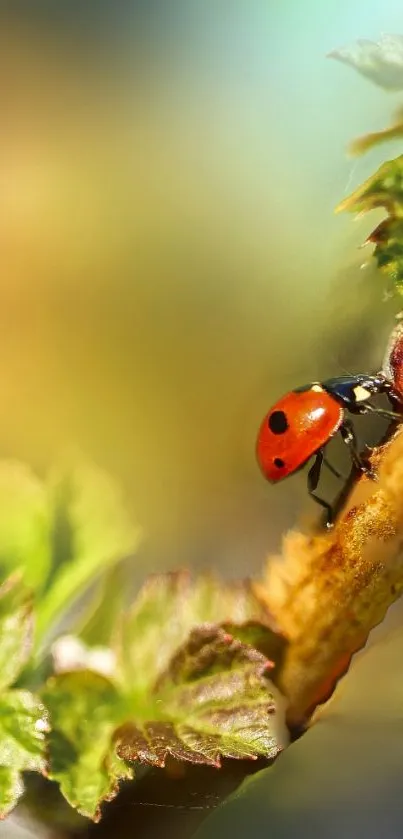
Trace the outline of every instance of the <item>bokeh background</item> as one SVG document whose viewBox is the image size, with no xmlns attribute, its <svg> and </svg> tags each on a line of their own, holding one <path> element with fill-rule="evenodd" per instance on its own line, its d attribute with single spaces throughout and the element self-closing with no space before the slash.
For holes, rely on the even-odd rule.
<svg viewBox="0 0 403 839">
<path fill-rule="evenodd" d="M 1 134 L 0 139 L 0 384 L 0 455 L 23 458 L 42 471 L 67 446 L 75 444 L 124 483 L 134 516 L 143 527 L 147 538 L 137 561 L 142 573 L 180 565 L 211 566 L 232 575 L 258 572 L 267 554 L 278 549 L 282 532 L 300 516 L 316 514 L 306 495 L 303 473 L 274 488 L 265 483 L 256 466 L 254 451 L 257 428 L 272 402 L 295 384 L 352 370 L 368 371 L 378 366 L 397 305 L 383 302 L 384 286 L 371 268 L 359 268 L 368 255 L 357 248 L 375 222 L 334 216 L 334 206 L 384 160 L 384 148 L 358 161 L 349 161 L 344 150 L 352 137 L 385 126 L 400 98 L 384 93 L 346 67 L 325 58 L 328 51 L 360 38 L 403 29 L 399 0 L 281 0 L 203 0 L 85 3 L 59 2 L 0 5 Z"/>
<path fill-rule="evenodd" d="M 353 162 L 345 156 L 348 143 L 358 135 L 384 127 L 401 99 L 375 87 L 350 69 L 326 58 L 327 52 L 361 38 L 377 39 L 383 32 L 402 33 L 403 17 L 400 0 L 108 0 L 0 1 L 0 456 L 21 458 L 43 472 L 65 448 L 74 445 L 123 482 L 134 518 L 145 528 L 145 542 L 133 565 L 133 576 L 183 565 L 214 568 L 232 576 L 258 573 L 268 553 L 277 551 L 285 528 L 317 514 L 306 493 L 303 472 L 275 488 L 265 483 L 256 466 L 254 451 L 257 429 L 264 414 L 282 392 L 312 379 L 378 368 L 398 304 L 384 300 L 385 287 L 372 267 L 361 268 L 370 255 L 358 247 L 377 220 L 334 216 L 334 206 L 377 168 L 386 156 L 402 153 L 397 143 Z M 360 816 L 366 787 L 381 813 L 394 811 L 385 797 L 374 795 L 372 765 L 389 782 L 402 774 L 386 751 L 394 735 L 387 703 L 380 724 L 382 746 L 372 764 L 373 720 L 362 726 L 347 761 L 359 784 L 353 805 Z M 316 766 L 321 779 L 331 751 L 326 740 L 318 758 L 305 738 L 299 772 L 307 781 L 289 814 L 310 835 L 312 813 L 346 813 L 334 791 L 345 774 L 343 760 L 334 761 L 328 775 L 329 799 L 316 791 L 316 777 L 305 770 Z M 402 687 L 388 676 L 397 673 L 396 659 L 376 658 L 373 671 L 390 698 Z M 398 605 L 378 633 L 384 638 L 392 625 L 402 625 Z M 359 675 L 360 708 L 372 684 Z M 4 824 L 4 837 L 28 835 L 11 823 Z M 365 421 L 360 427 L 375 440 L 379 428 Z M 167 812 L 163 809 L 156 836 L 165 835 Z M 131 836 L 134 815 L 132 807 L 126 822 Z M 347 457 L 335 444 L 335 459 Z M 288 776 L 282 791 L 289 797 Z"/>
</svg>

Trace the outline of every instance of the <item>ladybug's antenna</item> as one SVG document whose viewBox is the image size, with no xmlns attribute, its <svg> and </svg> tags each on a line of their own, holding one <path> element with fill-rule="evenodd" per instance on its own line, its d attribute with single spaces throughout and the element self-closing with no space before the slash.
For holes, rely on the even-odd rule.
<svg viewBox="0 0 403 839">
<path fill-rule="evenodd" d="M 355 374 L 349 370 L 348 370 L 343 366 L 338 358 L 335 359 L 335 360 L 338 367 L 345 375 L 349 376 L 354 377 Z"/>
<path fill-rule="evenodd" d="M 338 358 L 337 360 L 337 363 L 340 369 L 341 369 L 343 373 L 349 376 L 353 377 L 357 374 L 351 371 L 346 369 L 340 362 Z"/>
<path fill-rule="evenodd" d="M 335 355 L 332 352 L 332 358 L 339 370 L 341 370 L 345 375 L 353 377 L 355 374 L 349 370 L 346 369 L 343 364 L 341 364 L 339 357 Z"/>
<path fill-rule="evenodd" d="M 339 364 L 339 365 L 341 369 L 346 375 L 350 376 L 354 376 L 354 374 L 350 371 L 345 369 L 343 365 Z"/>
</svg>

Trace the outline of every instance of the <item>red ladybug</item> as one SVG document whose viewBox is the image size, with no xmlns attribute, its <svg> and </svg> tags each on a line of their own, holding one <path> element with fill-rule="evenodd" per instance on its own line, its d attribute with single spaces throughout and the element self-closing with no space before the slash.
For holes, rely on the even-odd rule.
<svg viewBox="0 0 403 839">
<path fill-rule="evenodd" d="M 323 463 L 337 476 L 342 477 L 328 462 L 324 455 L 324 447 L 339 430 L 344 442 L 348 445 L 353 463 L 359 471 L 371 474 L 370 468 L 359 455 L 353 424 L 346 418 L 346 410 L 354 414 L 375 413 L 393 420 L 401 419 L 400 415 L 373 405 L 369 402 L 375 394 L 387 393 L 391 401 L 395 398 L 392 383 L 381 373 L 375 376 L 363 375 L 347 376 L 309 384 L 288 393 L 277 402 L 266 416 L 260 428 L 257 443 L 257 458 L 263 474 L 270 482 L 276 482 L 287 477 L 302 468 L 311 457 L 315 455 L 315 460 L 308 474 L 308 491 L 313 498 L 327 510 L 329 524 L 332 516 L 332 506 L 315 494 Z"/>
</svg>

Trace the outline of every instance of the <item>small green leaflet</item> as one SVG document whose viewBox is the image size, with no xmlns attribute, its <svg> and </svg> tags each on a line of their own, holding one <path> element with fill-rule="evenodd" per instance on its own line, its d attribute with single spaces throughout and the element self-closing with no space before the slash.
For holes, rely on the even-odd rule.
<svg viewBox="0 0 403 839">
<path fill-rule="evenodd" d="M 45 744 L 45 735 L 49 729 L 48 715 L 42 702 L 29 691 L 12 689 L 12 685 L 29 657 L 32 635 L 31 601 L 18 579 L 11 578 L 0 587 L 0 818 L 4 818 L 16 804 L 24 789 L 21 773 L 27 771 L 46 772 Z"/>
<path fill-rule="evenodd" d="M 117 793 L 119 780 L 132 778 L 133 774 L 131 769 L 118 757 L 113 746 L 112 736 L 115 728 L 124 715 L 121 698 L 115 684 L 100 674 L 84 670 L 60 675 L 50 678 L 43 693 L 43 699 L 50 711 L 52 726 L 49 742 L 50 764 L 49 777 L 59 783 L 61 790 L 67 801 L 83 815 L 98 821 L 101 815 L 100 808 L 101 803 L 112 799 Z"/>
<path fill-rule="evenodd" d="M 35 597 L 35 647 L 37 652 L 54 626 L 72 607 L 76 598 L 81 596 L 95 582 L 101 582 L 105 572 L 111 573 L 120 561 L 134 554 L 141 536 L 139 528 L 133 523 L 119 487 L 108 474 L 75 454 L 57 466 L 46 481 L 40 481 L 25 464 L 12 461 L 0 461 L 0 581 L 12 572 L 18 572 L 26 586 L 31 589 Z"/>
<path fill-rule="evenodd" d="M 25 584 L 36 591 L 41 589 L 48 575 L 51 562 L 51 546 L 50 542 L 51 526 L 51 518 L 45 485 L 38 479 L 26 465 L 17 461 L 0 461 L 0 579 L 17 570 L 22 572 Z"/>
<path fill-rule="evenodd" d="M 36 640 L 38 645 L 49 629 L 86 589 L 120 561 L 134 553 L 138 546 L 141 534 L 139 528 L 133 524 L 124 502 L 120 489 L 111 478 L 100 469 L 80 459 L 56 468 L 49 481 L 48 492 L 53 524 L 52 567 L 45 591 L 38 604 Z"/>
<path fill-rule="evenodd" d="M 18 576 L 8 578 L 0 588 L 0 693 L 14 683 L 29 658 L 31 648 L 33 627 L 32 610 L 32 598 L 20 581 Z"/>
<path fill-rule="evenodd" d="M 399 294 L 403 294 L 403 155 L 396 159 L 385 162 L 378 171 L 351 195 L 340 203 L 336 209 L 337 212 L 346 211 L 357 213 L 365 213 L 371 210 L 379 208 L 385 209 L 388 215 L 376 228 L 366 241 L 375 245 L 373 254 L 380 269 L 393 283 L 396 290 Z"/>
</svg>

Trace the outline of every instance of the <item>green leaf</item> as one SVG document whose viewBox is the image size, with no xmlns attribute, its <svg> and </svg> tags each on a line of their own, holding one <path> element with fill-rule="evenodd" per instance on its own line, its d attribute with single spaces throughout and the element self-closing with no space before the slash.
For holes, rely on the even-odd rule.
<svg viewBox="0 0 403 839">
<path fill-rule="evenodd" d="M 76 634 L 89 646 L 107 646 L 111 644 L 117 621 L 129 602 L 130 592 L 130 581 L 132 577 L 132 567 L 130 561 L 127 563 L 123 561 L 115 566 L 105 574 L 96 587 L 93 598 L 81 618 L 76 624 Z"/>
<path fill-rule="evenodd" d="M 21 772 L 25 770 L 45 772 L 45 734 L 48 728 L 47 712 L 42 704 L 32 693 L 22 690 L 6 690 L 18 677 L 30 654 L 32 635 L 32 601 L 17 576 L 6 581 L 0 588 L 0 818 L 4 817 L 16 804 L 23 791 Z"/>
<path fill-rule="evenodd" d="M 50 534 L 51 528 L 50 512 L 47 503 L 47 495 L 45 485 L 35 477 L 28 467 L 21 463 L 12 461 L 1 461 L 0 466 L 0 570 L 4 576 L 11 571 L 21 570 L 25 582 L 31 589 L 41 589 L 49 571 L 51 559 Z"/>
<path fill-rule="evenodd" d="M 16 577 L 8 579 L 0 588 L 0 691 L 12 685 L 20 673 L 30 654 L 32 635 L 32 605 L 31 598 L 24 587 L 19 582 Z"/>
<path fill-rule="evenodd" d="M 328 56 L 355 68 L 360 74 L 368 78 L 377 85 L 386 90 L 395 91 L 403 89 L 403 37 L 399 35 L 383 35 L 378 42 L 367 40 L 359 40 L 350 46 L 332 51 Z"/>
<path fill-rule="evenodd" d="M 21 771 L 34 771 L 45 772 L 46 768 L 45 749 L 45 734 L 48 730 L 48 715 L 42 703 L 34 695 L 27 691 L 12 690 L 0 695 L 0 818 L 4 817 L 16 804 L 24 789 L 21 775 Z"/>
<path fill-rule="evenodd" d="M 373 209 L 384 208 L 388 214 L 387 218 L 381 222 L 366 241 L 375 244 L 374 255 L 379 268 L 393 282 L 397 292 L 403 295 L 403 155 L 396 159 L 384 163 L 373 176 L 369 179 L 350 196 L 339 204 L 335 211 L 348 211 L 358 213 L 365 213 Z"/>
<path fill-rule="evenodd" d="M 50 762 L 49 777 L 58 782 L 65 798 L 81 814 L 96 821 L 100 819 L 100 804 L 113 798 L 117 792 L 120 779 L 130 779 L 133 773 L 116 754 L 112 741 L 113 731 L 122 719 L 122 706 L 118 691 L 108 679 L 89 670 L 58 675 L 49 680 L 43 692 L 43 698 L 50 712 L 52 727 L 49 743 L 49 754 Z"/>
<path fill-rule="evenodd" d="M 185 643 L 192 629 L 203 624 L 222 624 L 232 635 L 247 631 L 246 626 L 259 623 L 259 648 L 270 658 L 277 661 L 285 645 L 284 639 L 273 630 L 269 613 L 254 593 L 251 583 L 247 581 L 224 584 L 210 575 L 201 576 L 194 582 L 187 572 L 151 576 L 141 590 L 131 610 L 122 617 L 120 629 L 116 638 L 117 656 L 121 679 L 129 686 L 135 684 L 138 691 L 146 692 L 152 688 L 158 675 L 168 667 L 170 659 L 180 645 Z"/>
<path fill-rule="evenodd" d="M 222 757 L 256 759 L 259 755 L 272 759 L 282 749 L 274 700 L 267 677 L 273 666 L 272 660 L 252 646 L 252 641 L 278 654 L 284 644 L 270 627 L 269 615 L 249 583 L 222 585 L 212 577 L 203 577 L 193 582 L 187 573 L 178 573 L 152 577 L 143 587 L 132 609 L 122 618 L 115 637 L 116 667 L 112 666 L 113 680 L 90 669 L 56 674 L 48 681 L 43 698 L 51 713 L 52 731 L 50 738 L 50 777 L 59 782 L 63 795 L 81 814 L 96 820 L 100 818 L 100 804 L 114 796 L 120 779 L 132 777 L 125 761 L 163 766 L 168 755 L 190 762 L 218 766 Z M 67 638 L 67 653 L 75 667 L 91 666 L 93 651 L 73 638 Z M 54 647 L 55 667 L 66 667 L 66 648 L 57 643 Z"/>
<path fill-rule="evenodd" d="M 220 626 L 235 638 L 243 643 L 257 650 L 267 657 L 270 662 L 272 662 L 277 670 L 281 668 L 287 645 L 285 637 L 274 631 L 274 629 L 270 629 L 262 616 L 261 621 L 255 620 L 249 620 L 242 623 L 224 622 Z"/>
<path fill-rule="evenodd" d="M 4 819 L 12 810 L 22 795 L 24 790 L 24 786 L 22 781 L 20 772 L 16 769 L 0 765 L 0 819 Z"/>
<path fill-rule="evenodd" d="M 266 836 L 284 839 L 310 839 L 323 837 L 327 839 L 385 837 L 400 837 L 403 812 L 401 789 L 401 768 L 403 764 L 403 677 L 401 663 L 403 644 L 403 630 L 399 613 L 390 613 L 376 630 L 366 648 L 354 656 L 349 671 L 339 683 L 330 701 L 318 710 L 308 730 L 274 764 L 244 781 L 234 794 L 212 813 L 194 835 L 194 839 L 230 839 L 246 836 L 250 839 L 261 839 Z"/>
<path fill-rule="evenodd" d="M 140 531 L 133 523 L 126 509 L 120 490 L 111 478 L 101 470 L 91 465 L 82 462 L 58 471 L 52 478 L 50 489 L 51 505 L 54 511 L 56 554 L 54 558 L 53 571 L 46 591 L 38 606 L 37 617 L 37 643 L 42 639 L 51 626 L 71 605 L 75 598 L 82 594 L 103 573 L 124 558 L 134 553 L 139 543 Z"/>
<path fill-rule="evenodd" d="M 45 770 L 44 747 L 44 734 L 48 729 L 48 716 L 43 703 L 28 691 L 20 690 L 12 690 L 1 694 L 0 699 L 0 765 L 9 765 L 20 770 L 41 771 Z"/>
<path fill-rule="evenodd" d="M 168 755 L 198 763 L 219 764 L 221 756 L 243 757 L 272 756 L 279 751 L 275 730 L 273 697 L 266 677 L 273 664 L 269 656 L 280 657 L 285 641 L 270 628 L 270 617 L 248 581 L 224 585 L 208 574 L 193 581 L 186 572 L 151 577 L 144 585 L 131 611 L 123 617 L 117 640 L 117 667 L 123 684 L 131 699 L 133 717 L 117 734 L 118 753 L 125 758 L 163 766 Z M 250 644 L 255 640 L 265 652 L 259 652 Z"/>
<path fill-rule="evenodd" d="M 342 201 L 337 208 L 338 212 L 346 210 L 357 213 L 364 213 L 376 208 L 384 208 L 394 216 L 403 218 L 403 155 L 381 165 L 375 174 L 371 177 L 351 195 Z"/>
<path fill-rule="evenodd" d="M 194 763 L 219 766 L 221 757 L 241 759 L 254 759 L 259 756 L 274 758 L 281 749 L 278 736 L 274 700 L 265 676 L 272 665 L 262 654 L 236 640 L 221 628 L 207 625 L 191 633 L 188 641 L 173 657 L 166 672 L 158 679 L 150 698 L 154 700 L 154 715 L 140 717 L 124 724 L 115 734 L 118 755 L 128 761 L 140 761 L 156 766 L 164 766 L 167 756 Z"/>
</svg>

